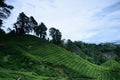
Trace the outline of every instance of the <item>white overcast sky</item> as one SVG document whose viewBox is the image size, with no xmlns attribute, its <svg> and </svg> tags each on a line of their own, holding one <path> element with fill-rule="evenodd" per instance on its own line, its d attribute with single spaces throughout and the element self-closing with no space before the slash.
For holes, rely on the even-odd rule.
<svg viewBox="0 0 120 80">
<path fill-rule="evenodd" d="M 14 22 L 15 22 L 20 12 L 24 12 L 27 16 L 32 16 L 36 19 L 38 23 L 44 22 L 45 24 L 48 28 L 53 27 L 54 27 L 60 30 L 62 33 L 64 39 L 69 39 L 77 41 L 79 40 L 80 41 L 96 43 L 101 42 L 108 42 L 113 41 L 120 40 L 120 0 L 6 0 L 7 3 L 13 5 L 14 7 L 14 8 L 10 17 L 5 21 L 5 25 L 9 27 L 12 27 Z"/>
</svg>

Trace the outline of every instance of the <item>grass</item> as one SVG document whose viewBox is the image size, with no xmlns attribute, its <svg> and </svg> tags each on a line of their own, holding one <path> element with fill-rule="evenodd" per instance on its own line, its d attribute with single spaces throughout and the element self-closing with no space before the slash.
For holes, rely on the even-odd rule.
<svg viewBox="0 0 120 80">
<path fill-rule="evenodd" d="M 51 43 L 47 42 L 49 41 L 42 40 L 34 36 L 27 35 L 23 36 L 15 36 L 5 35 L 7 36 L 3 38 L 5 39 L 0 40 L 0 80 L 15 80 L 20 77 L 24 78 L 22 79 L 25 80 L 60 80 L 119 80 L 120 78 L 120 74 L 119 67 L 120 69 L 120 64 L 115 61 L 109 61 L 105 63 L 101 66 L 96 65 L 89 62 L 76 55 L 75 55 L 68 51 Z"/>
</svg>

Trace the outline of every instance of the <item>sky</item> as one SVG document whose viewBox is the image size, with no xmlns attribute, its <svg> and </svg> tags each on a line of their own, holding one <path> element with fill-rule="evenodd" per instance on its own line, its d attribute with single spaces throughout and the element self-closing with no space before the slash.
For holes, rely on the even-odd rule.
<svg viewBox="0 0 120 80">
<path fill-rule="evenodd" d="M 11 27 L 12 28 L 14 22 L 16 21 L 19 14 L 19 13 L 23 12 L 28 16 L 33 16 L 36 20 L 39 23 L 44 22 L 44 23 L 47 27 L 48 28 L 54 27 L 60 30 L 62 34 L 62 38 L 65 39 L 70 39 L 73 41 L 80 41 L 92 43 L 111 42 L 113 41 L 120 40 L 120 0 L 6 0 L 6 3 L 10 4 L 14 6 L 14 8 L 12 11 L 11 16 L 7 19 L 5 21 L 5 26 Z"/>
</svg>

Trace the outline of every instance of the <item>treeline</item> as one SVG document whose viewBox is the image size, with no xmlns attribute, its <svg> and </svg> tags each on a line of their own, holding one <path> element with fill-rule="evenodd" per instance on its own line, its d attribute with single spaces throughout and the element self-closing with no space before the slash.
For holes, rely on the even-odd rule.
<svg viewBox="0 0 120 80">
<path fill-rule="evenodd" d="M 18 35 L 23 35 L 32 33 L 33 34 L 41 39 L 48 39 L 46 38 L 47 34 L 47 29 L 48 29 L 44 23 L 42 21 L 39 25 L 38 23 L 34 18 L 33 16 L 28 17 L 24 12 L 23 12 L 19 14 L 17 18 L 17 20 L 13 25 L 13 29 L 9 28 L 8 27 L 9 33 L 7 34 Z M 53 27 L 49 29 L 49 34 L 52 38 L 51 42 L 52 42 L 59 45 L 61 42 L 62 35 L 60 31 L 57 29 Z"/>
<path fill-rule="evenodd" d="M 14 29 L 13 30 L 9 29 L 11 31 L 7 34 L 12 34 L 23 35 L 31 33 L 33 33 L 38 37 L 41 39 L 46 39 L 47 33 L 47 27 L 46 26 L 42 21 L 39 25 L 38 23 L 34 18 L 33 16 L 28 17 L 23 11 L 22 13 L 20 13 L 18 17 L 16 22 L 15 22 L 13 27 Z M 55 43 L 56 44 L 60 44 L 61 39 L 62 35 L 60 31 L 57 29 L 52 27 L 52 28 L 49 29 L 49 34 L 52 38 L 51 42 Z"/>
<path fill-rule="evenodd" d="M 95 64 L 98 64 L 99 65 L 107 61 L 108 60 L 113 59 L 119 62 L 120 62 L 120 44 L 108 43 L 93 44 L 91 43 L 92 44 L 88 43 L 87 43 L 80 41 L 71 41 L 70 39 L 68 40 L 67 41 L 63 46 L 64 48 L 70 51 L 74 54 L 76 54 L 85 59 Z"/>
</svg>

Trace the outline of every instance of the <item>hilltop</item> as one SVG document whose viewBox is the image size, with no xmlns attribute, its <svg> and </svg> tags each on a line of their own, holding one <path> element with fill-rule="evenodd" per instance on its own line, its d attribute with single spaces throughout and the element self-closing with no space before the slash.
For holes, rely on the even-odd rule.
<svg viewBox="0 0 120 80">
<path fill-rule="evenodd" d="M 16 35 L 4 35 L 6 36 L 1 36 L 0 43 L 0 80 L 23 80 L 119 80 L 120 78 L 120 64 L 115 61 L 111 61 L 107 62 L 101 66 L 96 65 L 91 63 L 77 55 L 73 54 L 65 49 L 51 43 L 49 41 L 40 39 L 34 36 L 28 35 L 24 35 L 20 36 Z M 112 66 L 113 66 L 114 64 L 114 67 L 109 67 Z M 108 65 L 110 65 L 109 66 L 105 66 Z"/>
</svg>

